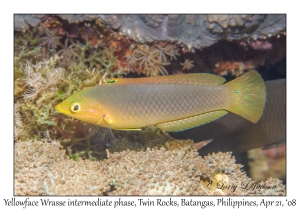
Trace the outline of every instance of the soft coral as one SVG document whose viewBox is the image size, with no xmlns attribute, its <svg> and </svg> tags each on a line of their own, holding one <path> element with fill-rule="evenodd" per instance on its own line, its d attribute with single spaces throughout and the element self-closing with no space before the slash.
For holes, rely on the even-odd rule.
<svg viewBox="0 0 300 210">
<path fill-rule="evenodd" d="M 63 78 L 64 73 L 64 69 L 59 67 L 57 68 L 52 68 L 53 63 L 55 63 L 59 59 L 57 55 L 49 60 L 42 62 L 36 63 L 38 64 L 34 65 L 27 63 L 24 69 L 24 72 L 26 77 L 25 82 L 27 87 L 30 87 L 25 91 L 24 95 L 24 99 L 27 100 L 35 100 L 38 94 L 44 90 L 48 88 L 56 86 L 58 84 L 59 80 Z M 46 78 L 42 75 L 41 71 L 46 71 Z"/>
<path fill-rule="evenodd" d="M 135 49 L 131 48 L 126 55 L 126 62 L 128 63 L 128 67 L 131 71 L 133 70 L 139 73 L 143 73 L 147 76 L 155 76 L 159 74 L 168 75 L 168 71 L 163 67 L 170 64 L 167 57 L 168 55 L 172 59 L 176 59 L 176 55 L 178 55 L 178 50 L 175 45 L 171 44 L 167 42 L 165 43 L 160 43 L 150 46 L 145 44 L 143 45 L 138 45 Z"/>
<path fill-rule="evenodd" d="M 47 45 L 48 49 L 53 48 L 51 49 L 55 49 L 58 46 L 62 46 L 61 41 L 60 43 L 61 36 L 56 36 L 57 31 L 55 30 L 51 30 L 47 29 L 45 30 L 46 36 L 40 38 L 40 42 L 41 41 L 43 46 Z"/>
</svg>

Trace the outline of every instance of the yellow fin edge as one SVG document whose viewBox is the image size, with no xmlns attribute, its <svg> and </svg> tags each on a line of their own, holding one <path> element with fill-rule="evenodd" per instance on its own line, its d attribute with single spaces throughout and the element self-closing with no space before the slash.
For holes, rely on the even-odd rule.
<svg viewBox="0 0 300 210">
<path fill-rule="evenodd" d="M 177 132 L 193 128 L 198 126 L 203 125 L 218 119 L 228 113 L 226 110 L 219 110 L 211 112 L 210 112 L 195 116 L 178 120 L 164 123 L 156 125 L 161 129 L 170 132 Z"/>
<path fill-rule="evenodd" d="M 262 115 L 265 106 L 266 98 L 266 87 L 264 81 L 256 70 L 252 70 L 247 72 L 239 77 L 223 85 L 229 88 L 233 96 L 232 104 L 226 109 L 229 111 L 239 115 L 248 120 L 254 123 L 258 122 Z"/>
<path fill-rule="evenodd" d="M 126 128 L 128 129 L 125 128 L 123 129 L 115 129 L 113 130 L 127 131 L 139 131 L 143 129 L 139 128 Z"/>
<path fill-rule="evenodd" d="M 215 86 L 223 84 L 226 81 L 225 78 L 213 74 L 203 73 L 193 73 L 189 74 L 172 75 L 164 76 L 151 77 L 133 78 L 113 78 L 109 80 L 108 80 L 103 84 L 108 85 L 116 85 L 137 84 L 185 84 L 198 85 Z"/>
</svg>

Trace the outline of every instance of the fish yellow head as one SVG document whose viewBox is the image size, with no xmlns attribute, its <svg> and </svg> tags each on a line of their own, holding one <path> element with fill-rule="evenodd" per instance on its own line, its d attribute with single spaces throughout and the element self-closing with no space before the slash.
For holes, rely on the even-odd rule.
<svg viewBox="0 0 300 210">
<path fill-rule="evenodd" d="M 101 124 L 103 120 L 103 116 L 105 116 L 105 110 L 89 93 L 89 88 L 74 94 L 59 104 L 55 106 L 57 112 L 64 114 L 82 121 L 92 124 L 98 125 L 99 123 Z"/>
</svg>

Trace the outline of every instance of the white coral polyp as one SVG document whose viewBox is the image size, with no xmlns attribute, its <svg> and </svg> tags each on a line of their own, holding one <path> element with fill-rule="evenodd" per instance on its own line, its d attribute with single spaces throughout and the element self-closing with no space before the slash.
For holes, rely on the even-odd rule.
<svg viewBox="0 0 300 210">
<path fill-rule="evenodd" d="M 24 71 L 26 79 L 24 80 L 26 84 L 27 88 L 28 87 L 24 94 L 24 100 L 35 100 L 39 93 L 40 93 L 48 88 L 56 86 L 63 77 L 64 75 L 64 69 L 60 67 L 54 68 L 52 64 L 56 64 L 56 63 L 59 58 L 58 56 L 54 56 L 54 57 L 42 62 L 40 62 L 35 65 L 28 63 L 25 66 Z M 42 76 L 42 71 L 43 71 L 47 72 L 46 77 Z"/>
<path fill-rule="evenodd" d="M 48 72 L 47 75 L 47 81 L 46 86 L 49 87 L 56 86 L 59 82 L 59 80 L 63 78 L 64 74 L 64 69 L 59 67 L 59 68 L 54 69 L 53 72 Z"/>
</svg>

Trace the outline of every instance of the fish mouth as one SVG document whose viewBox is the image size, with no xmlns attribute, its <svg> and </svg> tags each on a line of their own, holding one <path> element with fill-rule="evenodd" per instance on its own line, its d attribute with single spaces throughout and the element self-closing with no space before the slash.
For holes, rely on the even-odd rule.
<svg viewBox="0 0 300 210">
<path fill-rule="evenodd" d="M 63 106 L 62 108 L 61 104 L 59 104 L 55 106 L 56 111 L 60 113 L 63 113 L 64 111 Z"/>
</svg>

